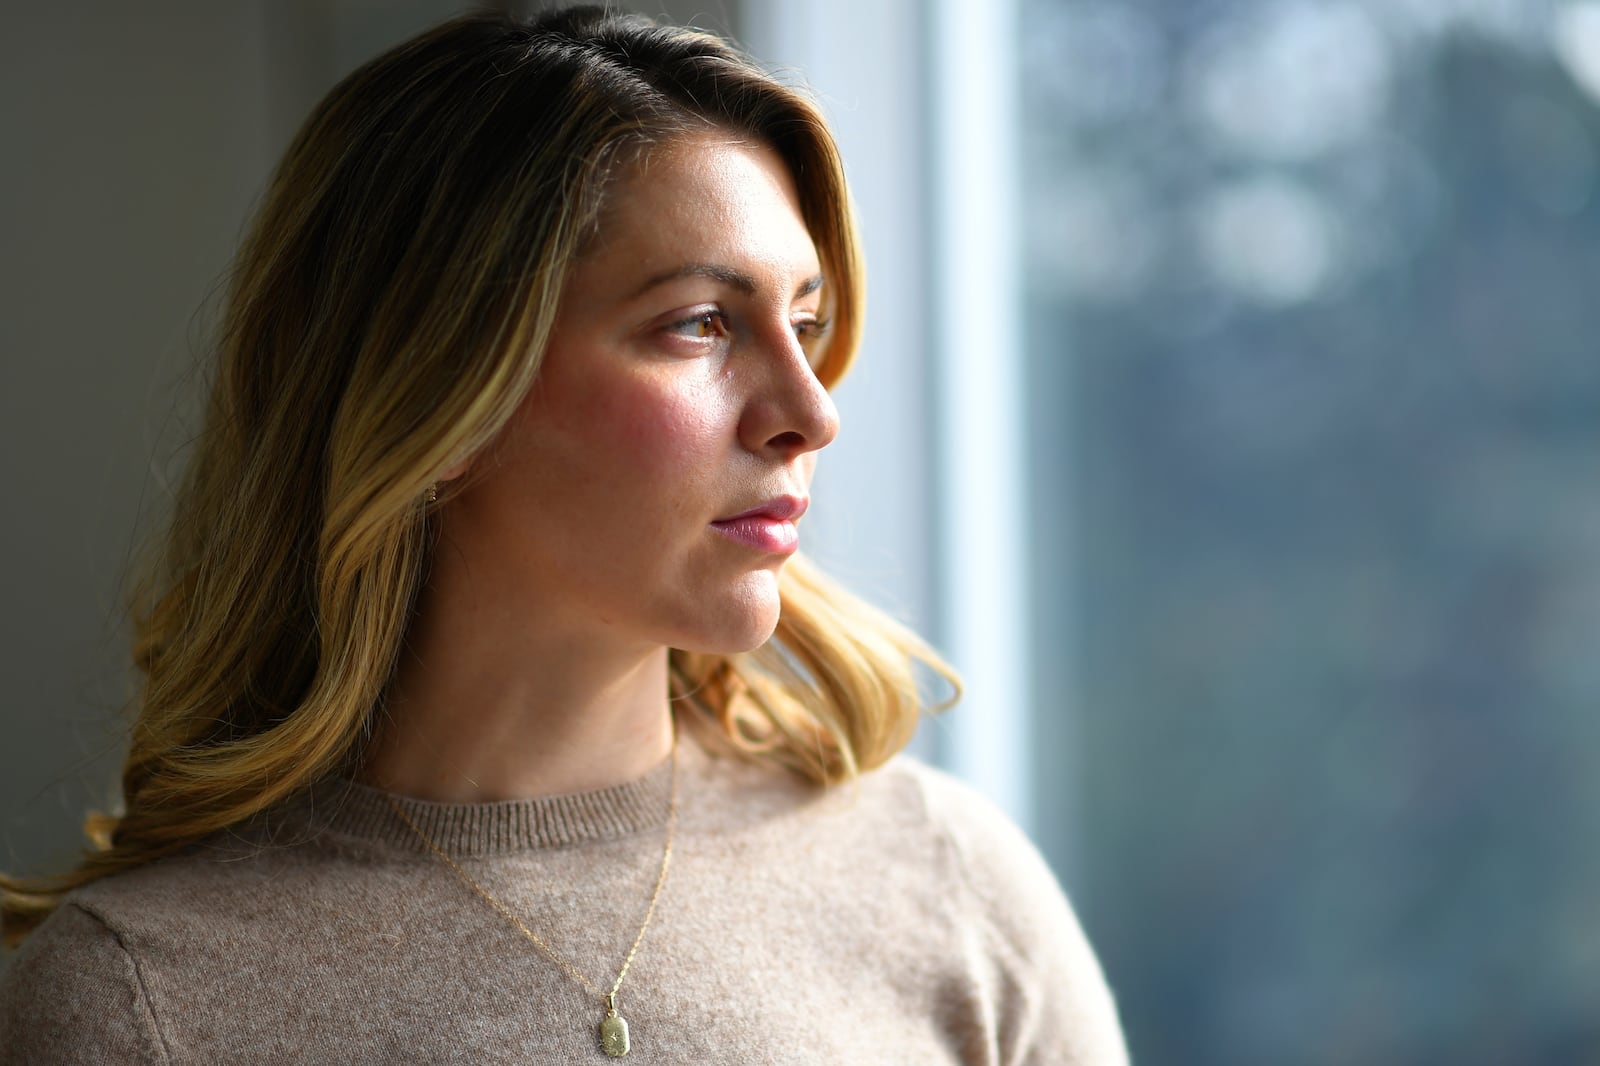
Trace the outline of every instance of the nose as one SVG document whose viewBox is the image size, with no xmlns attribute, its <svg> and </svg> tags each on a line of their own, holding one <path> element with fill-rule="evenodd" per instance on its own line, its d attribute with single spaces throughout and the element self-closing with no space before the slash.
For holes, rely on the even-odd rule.
<svg viewBox="0 0 1600 1066">
<path fill-rule="evenodd" d="M 752 384 L 739 425 L 740 440 L 748 450 L 787 461 L 825 447 L 836 438 L 839 426 L 838 412 L 832 397 L 816 375 L 801 344 L 785 323 L 750 354 L 760 371 L 752 375 Z"/>
</svg>

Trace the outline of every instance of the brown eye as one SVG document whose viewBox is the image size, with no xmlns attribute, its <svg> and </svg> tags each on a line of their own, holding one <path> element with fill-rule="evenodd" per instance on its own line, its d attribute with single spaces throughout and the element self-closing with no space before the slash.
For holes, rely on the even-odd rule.
<svg viewBox="0 0 1600 1066">
<path fill-rule="evenodd" d="M 724 313 L 718 310 L 707 310 L 673 323 L 668 327 L 669 331 L 693 339 L 711 339 L 727 335 L 729 331 L 727 317 Z"/>
<path fill-rule="evenodd" d="M 804 346 L 810 346 L 826 337 L 830 321 L 812 318 L 795 321 L 792 327 L 796 336 Z"/>
<path fill-rule="evenodd" d="M 811 318 L 803 318 L 792 322 L 792 328 L 810 364 L 815 368 L 822 362 L 825 350 L 824 341 L 828 335 L 830 320 Z"/>
</svg>

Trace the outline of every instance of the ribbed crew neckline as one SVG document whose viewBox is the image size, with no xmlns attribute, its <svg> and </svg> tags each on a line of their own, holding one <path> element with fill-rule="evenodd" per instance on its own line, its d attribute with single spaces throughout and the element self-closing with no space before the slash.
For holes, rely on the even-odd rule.
<svg viewBox="0 0 1600 1066">
<path fill-rule="evenodd" d="M 391 799 L 442 852 L 453 857 L 491 857 L 612 840 L 666 825 L 671 785 L 671 760 L 669 756 L 642 778 L 594 790 L 488 803 L 440 803 L 406 797 L 346 779 L 334 779 L 317 786 L 303 802 L 304 813 L 317 830 L 364 840 L 407 851 L 427 852 L 427 847 L 396 814 Z"/>
</svg>

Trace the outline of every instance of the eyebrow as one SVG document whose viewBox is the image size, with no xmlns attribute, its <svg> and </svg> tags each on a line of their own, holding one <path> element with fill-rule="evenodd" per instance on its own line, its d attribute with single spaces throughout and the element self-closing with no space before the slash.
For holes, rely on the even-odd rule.
<svg viewBox="0 0 1600 1066">
<path fill-rule="evenodd" d="M 751 275 L 721 265 L 706 263 L 688 263 L 651 277 L 635 292 L 637 297 L 666 282 L 686 277 L 706 277 L 726 285 L 746 295 L 754 295 L 758 288 L 757 282 Z M 819 273 L 804 281 L 796 288 L 793 298 L 800 299 L 819 290 L 825 280 Z"/>
</svg>

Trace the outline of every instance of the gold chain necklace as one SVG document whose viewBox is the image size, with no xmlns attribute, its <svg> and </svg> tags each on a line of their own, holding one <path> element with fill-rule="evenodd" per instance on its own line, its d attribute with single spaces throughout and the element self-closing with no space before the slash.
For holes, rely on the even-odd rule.
<svg viewBox="0 0 1600 1066">
<path fill-rule="evenodd" d="M 627 1056 L 631 1046 L 627 1021 L 616 1009 L 616 994 L 628 972 L 652 918 L 667 878 L 673 848 L 678 805 L 678 772 L 677 729 L 674 721 L 671 751 L 671 783 L 666 840 L 659 875 L 643 920 L 609 992 L 604 992 L 557 952 L 434 843 L 404 811 L 389 792 L 384 794 L 394 812 L 433 853 L 450 867 L 488 903 L 566 972 L 604 1002 L 605 1012 L 599 1027 L 601 1049 L 610 1057 Z"/>
</svg>

